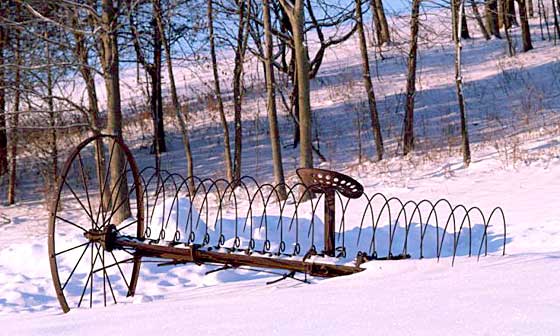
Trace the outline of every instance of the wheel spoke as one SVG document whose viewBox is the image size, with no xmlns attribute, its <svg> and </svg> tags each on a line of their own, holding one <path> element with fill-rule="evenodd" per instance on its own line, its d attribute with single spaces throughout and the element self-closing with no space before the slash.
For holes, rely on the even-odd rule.
<svg viewBox="0 0 560 336">
<path fill-rule="evenodd" d="M 104 222 L 105 224 L 104 203 L 104 195 L 107 184 L 108 176 L 109 178 L 110 167 L 112 160 L 114 152 L 116 141 L 113 141 L 113 142 L 110 153 L 109 160 L 105 167 L 107 167 L 105 172 L 103 181 L 99 181 L 100 185 L 99 187 L 100 189 L 100 198 L 99 211 L 97 215 L 97 220 L 99 220 L 99 215 L 101 212 L 103 224 Z M 100 150 L 98 146 L 97 151 L 98 160 L 100 160 L 99 156 L 100 154 L 99 152 Z"/>
<path fill-rule="evenodd" d="M 84 170 L 82 158 L 79 152 L 78 153 L 78 161 L 80 166 L 80 170 L 83 184 L 84 186 L 85 194 L 87 201 L 89 210 L 91 215 L 90 218 L 94 219 L 93 218 L 93 211 L 89 195 L 89 192 L 84 172 Z M 93 226 L 94 224 L 92 220 L 92 222 L 92 229 L 94 228 Z"/>
<path fill-rule="evenodd" d="M 102 267 L 103 269 L 103 273 L 104 273 L 102 277 L 103 279 L 103 296 L 104 306 L 106 307 L 107 304 L 106 299 L 106 283 L 105 279 L 106 273 L 105 265 L 104 261 L 105 251 L 103 247 L 101 247 L 102 251 L 100 260 L 101 260 Z"/>
<path fill-rule="evenodd" d="M 87 230 L 79 225 L 73 222 L 61 217 L 57 215 L 56 214 L 55 218 L 63 221 L 82 230 L 82 231 L 87 232 Z"/>
<path fill-rule="evenodd" d="M 70 280 L 77 268 L 82 259 L 85 254 L 90 243 L 89 241 L 87 244 L 76 264 L 72 270 L 69 276 L 62 287 L 62 290 L 64 290 Z"/>
<path fill-rule="evenodd" d="M 123 175 L 126 179 L 126 170 L 128 166 L 128 162 L 127 160 L 116 182 L 113 186 L 110 194 L 112 202 L 111 207 L 111 211 L 109 216 L 104 223 L 105 225 L 110 224 L 110 221 L 114 215 L 117 211 L 115 208 L 115 201 L 119 199 L 119 197 L 122 187 L 122 185 Z M 118 208 L 120 208 L 124 202 L 128 201 L 128 199 L 130 195 L 130 193 L 129 193 L 126 198 L 122 201 Z M 113 195 L 114 191 L 117 186 L 118 186 L 117 193 L 114 198 Z"/>
<path fill-rule="evenodd" d="M 117 266 L 122 277 L 126 285 L 128 290 L 130 290 L 130 287 L 127 281 L 123 271 L 119 264 L 119 263 L 116 258 L 113 252 L 112 251 L 110 252 L 112 256 L 115 261 L 116 266 Z"/>
<path fill-rule="evenodd" d="M 88 212 L 88 211 L 77 195 L 74 191 L 72 187 L 70 186 L 66 180 L 64 180 L 64 184 L 68 187 L 72 194 L 84 211 L 92 221 L 96 223 L 93 218 L 93 215 Z"/>
<path fill-rule="evenodd" d="M 67 249 L 56 253 L 53 255 L 57 256 L 61 254 L 63 254 L 78 248 L 88 244 L 90 243 L 89 241 L 84 243 Z"/>
<path fill-rule="evenodd" d="M 117 301 L 112 287 L 110 279 L 106 271 L 105 273 L 107 277 L 107 280 L 112 297 L 115 304 L 117 304 Z"/>
<path fill-rule="evenodd" d="M 90 307 L 92 306 L 91 301 L 92 303 L 92 298 L 93 278 L 93 272 L 90 271 L 90 272 L 87 279 L 85 284 L 77 307 L 80 307 L 84 297 L 87 288 L 90 283 L 90 279 L 91 279 L 90 292 Z M 93 255 L 93 243 L 90 247 L 91 255 L 92 265 L 94 265 L 97 259 L 97 254 L 94 260 Z"/>
<path fill-rule="evenodd" d="M 128 193 L 127 198 L 123 198 L 123 199 L 119 204 L 116 209 L 112 210 L 112 212 L 108 219 L 106 220 L 109 222 L 117 211 L 127 202 L 129 202 L 130 195 L 134 192 L 136 188 L 134 187 L 132 187 Z"/>
<path fill-rule="evenodd" d="M 136 219 L 127 224 L 119 228 L 117 228 L 117 232 L 121 232 L 119 231 L 123 230 L 128 227 L 138 222 L 138 220 Z"/>
<path fill-rule="evenodd" d="M 129 263 L 135 259 L 133 258 L 128 258 L 115 263 L 111 264 L 107 266 L 105 266 L 105 269 L 108 269 L 116 266 L 120 264 L 124 264 Z M 103 269 L 99 268 L 95 270 L 94 269 L 93 273 L 97 273 L 103 271 Z"/>
</svg>

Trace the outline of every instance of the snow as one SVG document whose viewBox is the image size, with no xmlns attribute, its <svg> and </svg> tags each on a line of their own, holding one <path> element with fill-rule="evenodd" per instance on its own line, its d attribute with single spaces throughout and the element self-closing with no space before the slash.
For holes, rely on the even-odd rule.
<svg viewBox="0 0 560 336">
<path fill-rule="evenodd" d="M 0 266 L 2 299 L 0 321 L 6 334 L 31 335 L 50 335 L 97 334 L 100 327 L 105 333 L 151 335 L 158 333 L 236 334 L 259 333 L 279 335 L 288 333 L 303 334 L 338 333 L 358 334 L 425 335 L 474 335 L 555 335 L 560 327 L 557 317 L 560 310 L 560 249 L 558 221 L 560 217 L 558 183 L 560 176 L 560 161 L 536 164 L 517 169 L 497 170 L 498 159 L 486 159 L 475 163 L 468 169 L 456 169 L 451 177 L 442 176 L 437 169 L 411 176 L 405 188 L 377 182 L 375 178 L 359 178 L 369 190 L 375 190 L 402 197 L 421 196 L 430 199 L 446 194 L 453 201 L 488 207 L 498 204 L 503 207 L 508 219 L 508 234 L 507 255 L 503 258 L 498 252 L 482 259 L 459 257 L 452 268 L 449 258 L 397 261 L 376 261 L 368 263 L 366 271 L 347 277 L 325 280 L 313 279 L 310 285 L 288 280 L 275 285 L 264 285 L 278 276 L 241 270 L 230 270 L 204 275 L 211 268 L 191 265 L 159 268 L 144 264 L 136 297 L 127 303 L 105 308 L 79 309 L 64 315 L 60 312 L 51 286 L 45 245 L 40 242 L 33 244 L 15 244 L 0 251 Z"/>
<path fill-rule="evenodd" d="M 503 209 L 507 222 L 506 256 L 501 255 L 501 241 L 498 237 L 489 246 L 489 257 L 466 257 L 464 246 L 452 266 L 449 248 L 438 262 L 433 253 L 423 260 L 375 261 L 364 264 L 365 271 L 351 276 L 329 279 L 310 278 L 310 285 L 289 279 L 269 286 L 266 282 L 278 279 L 280 275 L 241 269 L 207 273 L 216 267 L 191 265 L 158 267 L 154 264 L 143 264 L 135 297 L 115 306 L 75 309 L 66 315 L 61 313 L 52 284 L 47 252 L 46 227 L 48 215 L 41 201 L 25 200 L 12 207 L 0 206 L 0 213 L 12 221 L 0 224 L 0 335 L 96 335 L 101 332 L 120 335 L 215 334 L 313 335 L 317 334 L 384 335 L 557 335 L 560 328 L 560 231 L 560 129 L 558 125 L 558 58 L 559 48 L 547 42 L 536 41 L 537 50 L 506 60 L 503 41 L 474 41 L 465 44 L 465 84 L 473 137 L 473 164 L 464 169 L 459 154 L 451 136 L 445 138 L 441 118 L 447 118 L 454 107 L 450 74 L 452 48 L 443 44 L 421 50 L 422 73 L 418 98 L 420 150 L 405 158 L 390 156 L 381 163 L 356 162 L 356 153 L 344 149 L 357 138 L 348 130 L 347 109 L 355 103 L 347 91 L 361 88 L 354 81 L 359 75 L 355 41 L 344 44 L 329 52 L 313 89 L 313 107 L 320 111 L 317 122 L 334 124 L 320 131 L 331 162 L 323 163 L 322 167 L 340 170 L 361 182 L 369 195 L 379 192 L 406 200 L 437 200 L 444 197 L 454 204 L 480 207 L 486 215 L 498 205 Z M 393 106 L 404 86 L 402 59 L 388 51 L 389 58 L 379 68 L 383 81 L 374 83 L 383 111 L 388 153 L 395 152 L 397 131 L 391 131 Z M 216 176 L 221 170 L 219 131 L 202 110 L 194 119 L 195 169 Z M 243 161 L 249 171 L 255 171 L 263 181 L 271 179 L 269 163 L 258 156 L 258 140 L 249 135 L 248 139 L 254 147 Z M 163 158 L 167 169 L 183 167 L 180 146 L 173 139 L 172 151 Z M 138 136 L 130 139 L 135 155 L 143 165 L 151 161 Z M 165 227 L 166 237 L 172 237 L 178 227 L 184 239 L 188 234 L 188 222 L 181 219 Z M 160 203 L 152 222 L 157 224 L 166 214 L 175 216 L 170 201 Z M 285 149 L 286 171 L 293 172 L 297 150 Z M 349 213 L 348 232 L 358 227 L 362 212 Z M 259 245 L 264 242 L 262 229 L 256 227 L 243 235 L 245 245 L 250 231 Z M 199 240 L 210 223 L 202 223 L 196 229 Z M 490 97 L 485 96 L 486 86 L 499 87 Z M 182 214 L 190 205 L 186 199 L 179 199 Z M 226 213 L 225 227 L 230 228 L 235 219 Z M 259 103 L 248 99 L 247 109 L 257 109 Z M 493 235 L 500 237 L 501 231 L 499 225 L 490 228 Z M 269 160 L 269 153 L 263 149 L 260 156 Z M 72 236 L 65 236 L 62 244 L 72 242 Z M 309 213 L 302 231 L 308 231 Z M 243 223 L 247 217 L 244 213 L 236 222 Z M 30 186 L 25 194 L 37 193 Z M 201 216 L 195 212 L 193 223 Z M 257 224 L 260 217 L 250 217 Z M 522 106 L 531 106 L 528 113 Z"/>
</svg>

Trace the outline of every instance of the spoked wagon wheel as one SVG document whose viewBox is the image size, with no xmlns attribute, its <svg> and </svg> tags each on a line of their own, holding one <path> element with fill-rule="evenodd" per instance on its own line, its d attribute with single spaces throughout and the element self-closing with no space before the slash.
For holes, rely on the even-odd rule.
<svg viewBox="0 0 560 336">
<path fill-rule="evenodd" d="M 109 246 L 109 236 L 114 237 L 118 234 L 141 238 L 144 234 L 143 193 L 137 166 L 127 146 L 118 137 L 107 135 L 97 135 L 84 141 L 72 152 L 61 173 L 58 188 L 58 192 L 51 209 L 48 237 L 50 264 L 53 281 L 59 302 L 64 312 L 78 307 L 114 304 L 126 297 L 134 295 L 140 268 L 140 258 L 127 251 Z"/>
</svg>

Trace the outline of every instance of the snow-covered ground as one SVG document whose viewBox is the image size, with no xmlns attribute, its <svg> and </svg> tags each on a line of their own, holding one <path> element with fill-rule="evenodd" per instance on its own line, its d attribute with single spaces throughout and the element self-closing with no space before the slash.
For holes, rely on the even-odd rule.
<svg viewBox="0 0 560 336">
<path fill-rule="evenodd" d="M 459 256 L 453 268 L 449 258 L 397 261 L 376 261 L 368 263 L 366 271 L 352 276 L 327 280 L 314 279 L 310 285 L 288 280 L 272 286 L 264 284 L 278 276 L 246 271 L 228 270 L 204 276 L 204 272 L 211 268 L 192 265 L 162 268 L 147 266 L 143 268 L 136 297 L 129 302 L 112 307 L 74 310 L 64 316 L 59 310 L 50 279 L 45 239 L 36 238 L 31 244 L 18 233 L 18 223 L 0 228 L 3 238 L 13 237 L 9 246 L 4 239 L 0 256 L 0 284 L 3 333 L 22 335 L 55 335 L 96 334 L 101 330 L 112 333 L 146 335 L 187 332 L 205 334 L 227 333 L 302 334 L 388 334 L 395 335 L 418 334 L 445 335 L 451 334 L 474 335 L 556 335 L 560 327 L 560 245 L 560 216 L 558 184 L 560 177 L 560 162 L 558 158 L 514 169 L 502 169 L 500 160 L 495 156 L 477 158 L 469 169 L 461 169 L 459 164 L 416 172 L 400 183 L 379 182 L 375 177 L 365 177 L 363 170 L 354 172 L 369 190 L 379 191 L 406 199 L 428 198 L 433 200 L 445 194 L 451 201 L 481 206 L 485 210 L 497 205 L 502 206 L 507 216 L 509 241 L 506 247 L 507 255 L 501 257 L 499 252 L 480 259 Z M 22 216 L 29 211 L 20 210 Z"/>
<path fill-rule="evenodd" d="M 360 181 L 370 195 L 377 192 L 407 200 L 438 199 L 445 197 L 455 204 L 479 207 L 487 213 L 497 206 L 503 207 L 507 221 L 506 256 L 501 256 L 501 248 L 492 248 L 489 256 L 478 259 L 459 256 L 452 268 L 451 258 L 395 261 L 375 261 L 365 264 L 366 271 L 350 276 L 325 280 L 313 278 L 310 285 L 289 279 L 271 286 L 265 283 L 279 277 L 268 273 L 243 270 L 227 270 L 204 275 L 215 267 L 190 265 L 158 267 L 153 264 L 143 265 L 135 297 L 115 306 L 73 310 L 68 314 L 61 314 L 51 281 L 46 242 L 48 213 L 37 197 L 25 197 L 14 207 L 0 206 L 0 214 L 10 219 L 7 223 L 0 216 L 0 335 L 84 335 L 104 333 L 145 335 L 189 333 L 193 334 L 356 335 L 559 335 L 560 328 L 560 129 L 557 116 L 560 110 L 559 49 L 548 42 L 536 41 L 536 50 L 509 60 L 505 58 L 504 41 L 483 41 L 477 39 L 465 45 L 466 91 L 473 137 L 473 162 L 469 168 L 464 168 L 457 148 L 456 131 L 444 128 L 455 115 L 451 69 L 452 49 L 449 45 L 422 50 L 421 56 L 422 73 L 418 97 L 418 152 L 406 158 L 391 157 L 380 163 L 366 162 L 358 164 L 356 151 L 346 151 L 344 147 L 357 139 L 348 114 L 360 101 L 347 95 L 354 90 L 361 90 L 355 41 L 344 44 L 329 53 L 313 89 L 313 101 L 325 153 L 330 158 L 322 167 L 338 169 Z M 390 152 L 395 152 L 400 126 L 395 104 L 404 85 L 403 64 L 396 49 L 378 68 L 383 80 L 375 82 Z M 221 171 L 220 132 L 214 121 L 202 118 L 194 113 L 195 169 L 213 177 Z M 270 179 L 269 152 L 265 134 L 256 139 L 252 120 L 248 122 L 247 153 L 243 160 L 249 174 L 255 171 L 263 181 Z M 177 134 L 172 134 L 172 152 L 165 154 L 166 168 L 181 170 L 183 160 Z M 139 161 L 148 164 L 151 159 L 138 136 L 128 138 Z M 285 167 L 292 176 L 298 150 L 285 149 Z M 25 196 L 34 196 L 36 186 L 24 181 Z M 263 109 L 256 99 L 247 100 L 247 109 Z M 348 229 L 357 226 L 357 214 L 351 214 Z M 367 143 L 365 155 L 371 155 L 371 139 L 364 139 Z M 497 227 L 490 227 L 490 234 L 501 234 Z M 284 120 L 284 135 L 290 123 Z"/>
</svg>

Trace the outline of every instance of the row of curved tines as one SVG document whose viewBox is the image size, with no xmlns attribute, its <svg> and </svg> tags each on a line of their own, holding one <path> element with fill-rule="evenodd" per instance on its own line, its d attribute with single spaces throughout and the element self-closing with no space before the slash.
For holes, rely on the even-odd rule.
<svg viewBox="0 0 560 336">
<path fill-rule="evenodd" d="M 285 185 L 259 184 L 254 178 L 246 176 L 237 181 L 229 182 L 224 179 L 202 179 L 195 176 L 185 178 L 179 174 L 153 168 L 145 168 L 141 172 L 147 221 L 145 236 L 152 236 L 153 225 L 158 225 L 158 240 L 178 242 L 195 243 L 196 239 L 194 228 L 204 224 L 205 234 L 199 245 L 218 248 L 224 247 L 227 238 L 233 238 L 233 250 L 241 250 L 241 234 L 249 229 L 248 245 L 243 250 L 249 253 L 256 252 L 295 256 L 302 254 L 317 253 L 315 230 L 315 222 L 318 206 L 324 196 L 320 193 L 316 199 L 309 199 L 305 196 L 310 189 L 317 186 L 306 186 L 300 183 Z M 506 224 L 503 210 L 497 206 L 487 218 L 479 207 L 466 208 L 462 205 L 454 206 L 445 198 L 433 203 L 428 200 L 403 202 L 395 197 L 388 198 L 379 192 L 369 197 L 365 192 L 362 197 L 366 201 L 360 224 L 356 242 L 356 248 L 365 234 L 364 229 L 371 226 L 371 237 L 367 251 L 357 251 L 358 255 L 367 259 L 374 259 L 378 257 L 378 250 L 376 242 L 376 233 L 382 219 L 387 220 L 388 230 L 388 259 L 393 258 L 400 253 L 393 253 L 398 228 L 404 229 L 405 236 L 400 255 L 407 255 L 409 235 L 416 219 L 420 229 L 419 257 L 424 258 L 424 244 L 429 223 L 434 223 L 436 234 L 436 255 L 438 259 L 442 256 L 443 247 L 448 231 L 453 230 L 453 247 L 452 256 L 454 262 L 463 229 L 466 229 L 469 248 L 468 255 L 472 256 L 472 227 L 474 217 L 480 218 L 484 229 L 478 249 L 477 256 L 488 253 L 488 230 L 494 217 L 498 216 L 502 223 L 503 239 L 502 253 L 505 254 L 506 236 Z M 341 211 L 338 222 L 337 243 L 338 257 L 346 257 L 345 224 L 350 199 L 336 193 Z M 300 217 L 297 211 L 305 205 L 311 210 L 310 224 L 307 232 L 310 241 L 307 249 L 303 250 L 300 238 Z M 279 234 L 278 249 L 272 252 L 269 237 L 269 223 L 267 209 L 271 212 L 270 207 L 275 207 L 279 214 L 275 229 Z M 225 237 L 223 229 L 225 207 L 233 208 L 235 215 L 234 237 Z M 193 205 L 185 215 L 180 212 L 179 197 L 186 197 L 194 205 L 198 199 L 200 206 L 196 210 L 198 215 L 194 224 Z M 176 210 L 176 229 L 173 239 L 164 235 L 170 222 L 172 209 Z M 159 223 L 153 224 L 152 219 L 158 202 L 162 202 L 163 209 L 169 209 L 168 214 L 162 216 Z M 215 211 L 214 228 L 218 230 L 219 238 L 212 244 L 209 229 L 211 208 Z M 253 228 L 264 228 L 265 237 L 261 249 L 257 250 L 256 241 L 253 235 Z M 181 237 L 178 225 L 180 216 L 186 216 L 185 220 L 190 226 L 188 237 Z M 286 251 L 285 234 L 295 228 L 295 240 L 293 244 L 293 251 Z M 294 206 L 286 232 L 283 222 L 283 215 L 288 205 Z M 437 210 L 443 207 L 448 214 L 444 221 L 440 221 Z M 209 195 L 216 195 L 217 203 L 211 204 Z M 282 200 L 281 186 L 285 188 L 287 198 Z M 253 217 L 260 212 L 258 224 L 253 223 Z M 244 219 L 242 228 L 238 222 L 239 218 Z M 171 205 L 167 205 L 171 197 Z"/>
</svg>

